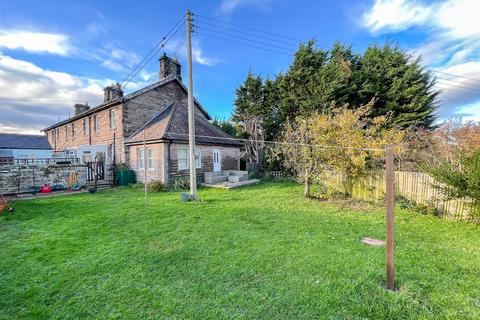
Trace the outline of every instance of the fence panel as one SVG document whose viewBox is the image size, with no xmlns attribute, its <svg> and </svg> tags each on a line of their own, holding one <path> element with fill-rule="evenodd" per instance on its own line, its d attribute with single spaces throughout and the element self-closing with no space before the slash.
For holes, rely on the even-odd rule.
<svg viewBox="0 0 480 320">
<path fill-rule="evenodd" d="M 434 207 L 443 215 L 450 218 L 463 219 L 468 215 L 471 202 L 465 198 L 450 200 L 444 200 L 437 187 L 440 184 L 430 176 L 421 172 L 395 171 L 395 193 L 417 204 Z M 373 172 L 367 177 L 355 180 L 351 179 L 345 174 L 331 171 L 326 174 L 323 180 L 327 185 L 338 191 L 348 194 L 354 198 L 367 201 L 375 201 L 382 200 L 385 195 L 385 176 L 384 172 Z"/>
</svg>

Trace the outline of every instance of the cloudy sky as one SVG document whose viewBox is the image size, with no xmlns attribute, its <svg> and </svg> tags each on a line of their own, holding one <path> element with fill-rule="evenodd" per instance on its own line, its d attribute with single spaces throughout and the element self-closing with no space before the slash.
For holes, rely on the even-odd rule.
<svg viewBox="0 0 480 320">
<path fill-rule="evenodd" d="M 473 0 L 416 1 L 410 0 L 336 1 L 261 0 L 185 1 L 44 1 L 1 0 L 0 5 L 0 132 L 19 132 L 38 133 L 41 129 L 73 114 L 73 104 L 87 101 L 91 106 L 101 103 L 104 86 L 114 82 L 122 82 L 149 51 L 177 22 L 188 8 L 195 12 L 194 57 L 195 95 L 213 116 L 228 117 L 232 109 L 234 90 L 244 79 L 249 69 L 264 76 L 272 76 L 287 69 L 298 40 L 316 39 L 318 46 L 328 48 L 336 40 L 352 45 L 353 51 L 362 52 L 370 43 L 382 44 L 387 40 L 416 55 L 421 55 L 425 66 L 435 74 L 440 95 L 439 121 L 453 117 L 480 121 L 480 25 L 476 16 L 480 10 L 480 2 Z M 183 26 L 165 46 L 125 88 L 128 93 L 155 81 L 158 76 L 158 56 L 165 51 L 172 55 L 185 37 Z M 185 66 L 184 45 L 178 52 L 178 57 Z M 245 29 L 237 25 L 253 28 Z"/>
</svg>

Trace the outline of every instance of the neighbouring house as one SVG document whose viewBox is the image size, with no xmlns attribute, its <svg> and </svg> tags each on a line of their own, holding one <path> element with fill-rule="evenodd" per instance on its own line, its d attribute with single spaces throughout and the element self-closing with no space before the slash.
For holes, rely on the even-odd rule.
<svg viewBox="0 0 480 320">
<path fill-rule="evenodd" d="M 31 135 L 7 133 L 0 133 L 0 164 L 13 164 L 16 158 L 17 159 L 29 160 L 51 158 L 52 156 L 52 148 L 46 136 L 42 135 Z"/>
<path fill-rule="evenodd" d="M 124 163 L 137 172 L 137 180 L 142 181 L 146 170 L 148 179 L 156 179 L 166 183 L 173 177 L 187 175 L 189 170 L 188 149 L 187 90 L 181 79 L 181 66 L 177 60 L 164 55 L 159 60 L 160 64 L 159 81 L 125 96 L 119 83 L 104 88 L 104 102 L 92 108 L 86 104 L 75 104 L 75 116 L 51 126 L 43 130 L 56 153 L 63 152 L 65 156 L 79 158 L 82 163 L 90 162 L 96 158 L 108 164 L 115 163 Z M 201 181 L 203 172 L 227 170 L 238 170 L 242 144 L 210 123 L 211 117 L 195 98 L 195 121 L 197 154 L 196 167 Z M 144 139 L 146 145 L 144 150 L 143 144 Z"/>
</svg>

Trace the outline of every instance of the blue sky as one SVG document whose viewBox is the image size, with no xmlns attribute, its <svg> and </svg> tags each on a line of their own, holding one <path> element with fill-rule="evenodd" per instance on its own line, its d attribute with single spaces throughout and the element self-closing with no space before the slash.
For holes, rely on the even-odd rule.
<svg viewBox="0 0 480 320">
<path fill-rule="evenodd" d="M 129 72 L 181 17 L 187 8 L 199 15 L 259 29 L 302 40 L 316 39 L 318 47 L 330 47 L 336 40 L 352 45 L 353 51 L 362 52 L 370 43 L 382 44 L 386 41 L 397 42 L 401 47 L 415 55 L 422 55 L 425 66 L 437 72 L 441 107 L 438 113 L 439 120 L 454 117 L 480 121 L 480 25 L 477 20 L 480 4 L 476 0 L 439 1 L 387 0 L 304 1 L 282 0 L 164 1 L 19 1 L 1 0 L 0 5 L 0 132 L 20 132 L 37 133 L 43 128 L 73 113 L 73 103 L 88 101 L 91 106 L 101 102 L 104 86 L 117 81 L 121 82 Z M 235 89 L 244 79 L 249 69 L 264 76 L 272 76 L 287 69 L 293 58 L 288 55 L 269 52 L 207 36 L 208 28 L 228 33 L 232 30 L 219 27 L 216 21 L 198 17 L 195 23 L 199 28 L 193 38 L 194 58 L 195 95 L 212 115 L 227 118 L 231 112 Z M 158 60 L 156 56 L 125 89 L 130 92 L 153 82 L 158 75 Z M 182 38 L 184 27 L 166 44 L 165 51 L 170 54 Z M 296 44 L 285 38 L 277 38 L 273 45 L 294 49 Z M 185 66 L 184 46 L 177 56 Z M 268 46 L 275 51 L 286 51 Z M 270 40 L 255 38 L 258 42 Z M 244 38 L 248 34 L 237 34 Z M 205 23 L 215 23 L 216 27 Z M 274 36 L 262 34 L 269 38 Z"/>
</svg>

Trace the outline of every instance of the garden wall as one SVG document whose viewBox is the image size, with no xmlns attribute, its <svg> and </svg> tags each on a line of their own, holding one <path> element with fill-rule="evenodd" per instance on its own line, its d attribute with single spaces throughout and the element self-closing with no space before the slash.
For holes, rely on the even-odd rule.
<svg viewBox="0 0 480 320">
<path fill-rule="evenodd" d="M 67 164 L 63 165 L 57 164 L 52 164 L 50 165 L 10 165 L 0 166 L 0 192 L 4 194 L 22 193 L 31 191 L 31 187 L 37 187 L 46 184 L 63 184 L 64 186 L 68 186 L 68 180 L 69 176 L 72 171 L 76 172 L 79 185 L 82 186 L 86 184 L 87 166 L 79 164 Z"/>
</svg>

